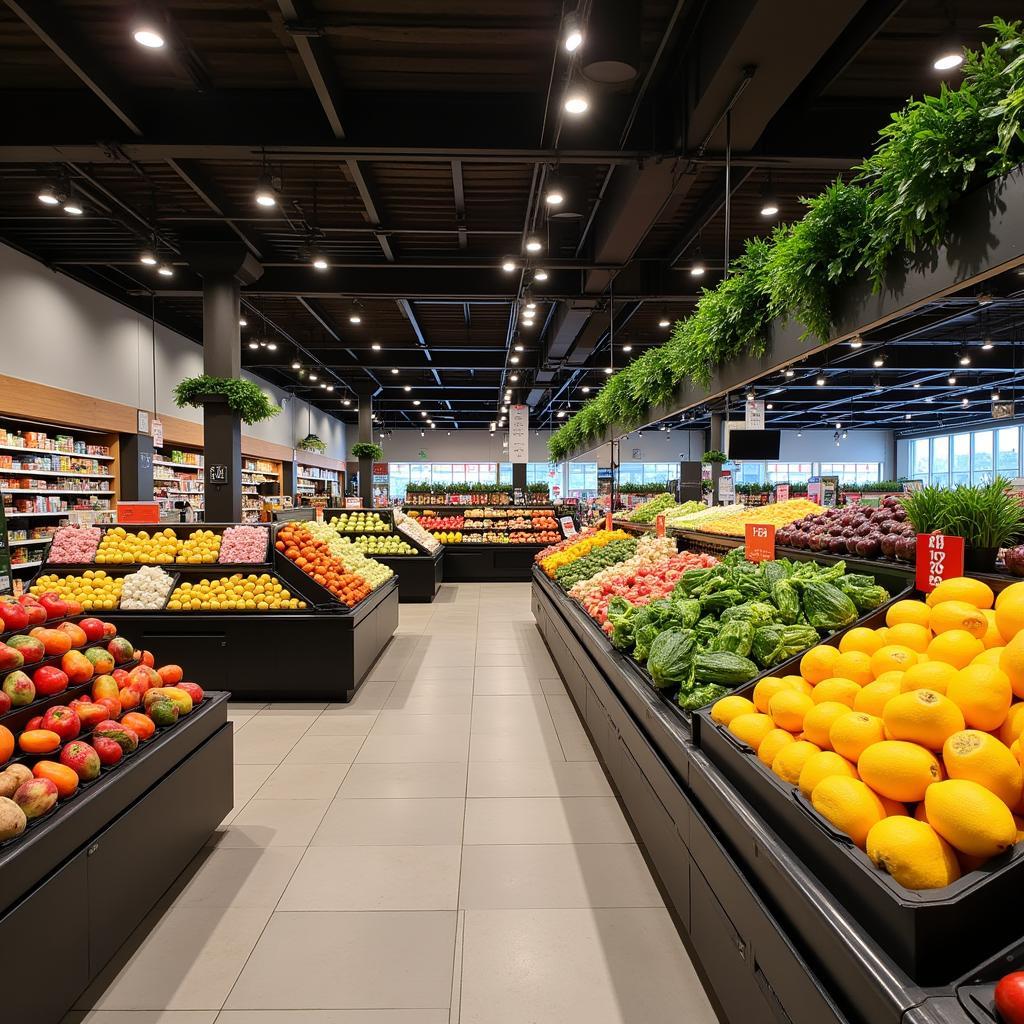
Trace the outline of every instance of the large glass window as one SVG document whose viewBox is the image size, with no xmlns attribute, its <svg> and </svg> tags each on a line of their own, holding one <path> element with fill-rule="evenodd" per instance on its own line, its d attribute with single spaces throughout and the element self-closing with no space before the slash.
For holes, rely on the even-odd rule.
<svg viewBox="0 0 1024 1024">
<path fill-rule="evenodd" d="M 568 463 L 567 497 L 587 498 L 596 496 L 597 488 L 597 462 L 592 463 Z"/>
<path fill-rule="evenodd" d="M 927 438 L 921 438 L 911 441 L 910 476 L 916 478 L 927 479 L 929 472 L 929 443 Z"/>
<path fill-rule="evenodd" d="M 934 486 L 947 487 L 970 484 L 980 485 L 989 482 L 997 475 L 1014 479 L 1021 471 L 1021 445 L 1020 426 L 1006 426 L 965 433 L 911 439 L 909 446 L 909 476 L 925 480 Z"/>
<path fill-rule="evenodd" d="M 972 483 L 977 484 L 989 483 L 992 479 L 993 459 L 993 432 L 989 430 L 975 432 L 973 435 L 974 445 L 972 464 Z"/>
<path fill-rule="evenodd" d="M 971 434 L 956 434 L 952 438 L 951 484 L 954 486 L 958 484 L 968 484 L 970 480 Z"/>
<path fill-rule="evenodd" d="M 806 483 L 809 477 L 814 474 L 812 463 L 795 463 L 769 462 L 765 464 L 766 470 L 766 482 L 772 485 L 779 483 Z"/>
<path fill-rule="evenodd" d="M 1014 426 L 998 429 L 996 433 L 997 454 L 996 459 L 996 469 L 1000 475 L 1012 478 L 1019 475 L 1019 428 Z"/>
<path fill-rule="evenodd" d="M 923 446 L 925 454 L 925 469 L 918 475 L 916 468 L 912 476 L 918 476 L 936 486 L 949 487 L 949 446 L 950 438 L 946 436 L 931 438 L 931 473 L 929 478 L 927 463 L 928 439 L 918 439 L 912 443 Z"/>
</svg>

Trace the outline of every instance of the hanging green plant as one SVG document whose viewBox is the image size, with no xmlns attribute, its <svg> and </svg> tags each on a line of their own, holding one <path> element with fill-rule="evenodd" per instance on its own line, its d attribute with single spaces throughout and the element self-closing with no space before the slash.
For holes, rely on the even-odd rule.
<svg viewBox="0 0 1024 1024">
<path fill-rule="evenodd" d="M 384 457 L 384 452 L 382 448 L 375 443 L 369 442 L 357 442 L 351 446 L 351 455 L 356 459 L 369 459 L 373 461 L 382 461 Z"/>
<path fill-rule="evenodd" d="M 278 415 L 281 411 L 257 384 L 242 378 L 224 378 L 207 375 L 185 378 L 174 389 L 174 401 L 179 408 L 188 407 L 201 408 L 206 398 L 212 395 L 223 395 L 230 409 L 248 424 L 254 424 Z"/>
<path fill-rule="evenodd" d="M 313 451 L 323 454 L 327 448 L 327 444 L 314 433 L 310 433 L 297 443 L 297 448 L 306 451 Z"/>
<path fill-rule="evenodd" d="M 701 461 L 704 464 L 721 464 L 727 462 L 727 457 L 725 453 L 720 450 L 709 450 L 702 454 Z"/>
</svg>

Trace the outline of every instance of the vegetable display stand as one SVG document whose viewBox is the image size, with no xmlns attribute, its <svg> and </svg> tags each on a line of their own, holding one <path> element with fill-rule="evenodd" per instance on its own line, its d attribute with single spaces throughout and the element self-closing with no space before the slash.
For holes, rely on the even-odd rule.
<svg viewBox="0 0 1024 1024">
<path fill-rule="evenodd" d="M 528 582 L 531 578 L 534 555 L 545 545 L 533 544 L 497 544 L 468 542 L 460 544 L 444 545 L 444 582 Z"/>
<path fill-rule="evenodd" d="M 398 580 L 400 603 L 433 602 L 443 580 L 445 553 L 443 549 L 435 554 L 424 554 L 413 556 L 372 556 L 378 561 L 392 569 Z"/>
<path fill-rule="evenodd" d="M 0 849 L 0 941 L 4 948 L 41 951 L 18 959 L 17 982 L 5 986 L 4 1019 L 19 1024 L 52 1024 L 63 1016 L 167 890 L 232 807 L 232 728 L 227 719 L 227 694 L 207 692 L 204 701 L 172 728 L 160 731 L 133 754 L 130 760 L 100 778 L 15 842 Z M 126 869 L 132 880 L 125 890 Z"/>
</svg>

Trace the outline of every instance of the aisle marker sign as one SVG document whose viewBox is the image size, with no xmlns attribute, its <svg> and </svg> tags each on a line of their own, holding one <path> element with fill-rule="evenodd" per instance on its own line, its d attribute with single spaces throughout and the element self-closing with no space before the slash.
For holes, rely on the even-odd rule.
<svg viewBox="0 0 1024 1024">
<path fill-rule="evenodd" d="M 655 521 L 655 527 L 656 535 L 659 539 L 665 536 L 665 518 L 664 514 L 657 514 Z"/>
<path fill-rule="evenodd" d="M 916 544 L 916 559 L 915 582 L 918 591 L 929 593 L 944 580 L 962 576 L 964 572 L 964 557 L 965 543 L 962 537 L 945 535 L 938 533 L 918 533 Z"/>
<path fill-rule="evenodd" d="M 760 524 L 746 523 L 745 528 L 745 556 L 748 561 L 755 562 L 774 560 L 775 556 L 775 535 L 776 529 L 773 524 Z"/>
</svg>

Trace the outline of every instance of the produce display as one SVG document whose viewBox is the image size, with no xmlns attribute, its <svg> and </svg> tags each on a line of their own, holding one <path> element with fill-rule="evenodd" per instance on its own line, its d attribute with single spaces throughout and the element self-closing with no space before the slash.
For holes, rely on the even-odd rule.
<svg viewBox="0 0 1024 1024">
<path fill-rule="evenodd" d="M 548 577 L 553 577 L 557 569 L 587 555 L 596 548 L 602 547 L 614 541 L 630 539 L 630 535 L 622 530 L 596 530 L 590 529 L 574 538 L 570 538 L 544 549 L 535 556 L 535 560 Z"/>
<path fill-rule="evenodd" d="M 997 596 L 983 581 L 961 577 L 942 581 L 925 600 L 901 600 L 888 607 L 883 628 L 854 628 L 843 635 L 838 646 L 816 645 L 801 658 L 799 675 L 762 678 L 747 696 L 726 696 L 712 706 L 711 718 L 749 747 L 761 767 L 797 790 L 837 830 L 847 835 L 871 865 L 910 890 L 941 888 L 1001 857 L 1023 836 L 1021 738 L 1024 719 L 1024 582 L 1010 585 Z"/>
<path fill-rule="evenodd" d="M 464 536 L 461 531 L 434 531 L 431 535 L 436 543 L 449 545 L 462 543 Z"/>
<path fill-rule="evenodd" d="M 166 606 L 169 611 L 238 611 L 301 610 L 307 607 L 306 602 L 293 596 L 277 578 L 265 573 L 261 575 L 236 573 L 230 576 L 181 582 L 174 591 Z"/>
<path fill-rule="evenodd" d="M 613 645 L 647 666 L 655 686 L 664 690 L 678 690 L 677 701 L 686 711 L 701 707 L 770 668 L 817 644 L 823 636 L 843 628 L 889 599 L 889 593 L 870 576 L 847 574 L 843 561 L 824 567 L 814 562 L 792 562 L 787 559 L 757 563 L 745 561 L 743 548 L 734 549 L 717 566 L 684 572 L 670 593 L 640 606 L 623 596 L 616 596 L 608 607 L 607 623 Z"/>
<path fill-rule="evenodd" d="M 594 536 L 598 531 L 596 527 L 586 527 L 574 536 L 565 538 L 546 547 L 534 555 L 534 562 L 541 563 L 549 556 L 566 550 L 581 540 Z M 623 530 L 621 535 L 626 536 Z"/>
<path fill-rule="evenodd" d="M 313 539 L 324 543 L 332 556 L 339 560 L 347 571 L 360 577 L 368 584 L 371 590 L 375 590 L 394 576 L 394 570 L 364 555 L 360 550 L 344 540 L 328 524 L 311 522 L 302 525 Z"/>
<path fill-rule="evenodd" d="M 841 555 L 848 554 L 871 559 L 881 556 L 914 562 L 916 549 L 916 531 L 900 499 L 890 496 L 882 499 L 878 507 L 856 505 L 838 509 L 822 509 L 776 531 L 776 544 L 796 548 Z"/>
<path fill-rule="evenodd" d="M 97 527 L 80 527 L 71 525 L 59 527 L 54 533 L 47 555 L 47 560 L 56 564 L 81 564 L 93 562 L 97 549 L 102 537 L 102 531 Z"/>
<path fill-rule="evenodd" d="M 483 506 L 467 508 L 463 511 L 445 514 L 429 508 L 408 510 L 409 517 L 430 533 L 435 542 L 445 545 L 472 544 L 547 544 L 561 540 L 561 533 L 553 508 L 529 508 L 519 507 L 499 508 Z"/>
<path fill-rule="evenodd" d="M 364 511 L 354 511 L 352 512 L 343 512 L 331 519 L 329 525 L 340 533 L 360 533 L 383 534 L 392 532 L 392 525 L 390 521 L 382 517 L 378 512 Z"/>
<path fill-rule="evenodd" d="M 671 495 L 666 493 L 659 496 L 637 507 L 626 517 L 629 522 L 652 524 L 658 515 L 665 515 L 666 521 L 704 510 L 708 507 L 698 501 L 690 501 L 683 503 L 677 503 Z"/>
<path fill-rule="evenodd" d="M 269 536 L 269 532 L 266 527 L 242 524 L 228 526 L 222 534 L 218 563 L 225 564 L 259 563 L 266 562 Z"/>
<path fill-rule="evenodd" d="M 393 513 L 397 530 L 418 544 L 433 555 L 442 549 L 440 543 L 434 538 L 419 524 L 415 518 L 408 515 L 399 509 L 395 509 Z"/>
<path fill-rule="evenodd" d="M 157 566 L 145 566 L 136 572 L 126 575 L 123 579 L 119 606 L 123 610 L 162 609 L 166 603 L 174 583 L 174 577 Z"/>
<path fill-rule="evenodd" d="M 208 529 L 197 529 L 183 539 L 178 537 L 172 529 L 168 528 L 151 533 L 145 530 L 135 531 L 127 530 L 120 525 L 107 530 L 101 541 L 92 561 L 98 564 L 167 564 L 171 563 L 192 564 L 217 563 L 221 540 L 220 535 Z"/>
<path fill-rule="evenodd" d="M 592 545 L 585 551 L 563 561 L 563 555 L 550 556 L 549 563 L 551 570 L 550 574 L 562 589 L 568 591 L 579 582 L 589 579 L 599 572 L 611 566 L 624 562 L 636 553 L 638 542 L 636 538 L 612 538 L 601 544 Z"/>
<path fill-rule="evenodd" d="M 404 540 L 395 535 L 387 536 L 362 536 L 354 538 L 342 538 L 363 553 L 368 555 L 385 556 L 411 556 L 419 554 L 418 550 Z"/>
<path fill-rule="evenodd" d="M 747 523 L 772 524 L 778 528 L 808 517 L 822 513 L 822 507 L 804 498 L 795 498 L 782 502 L 759 506 L 726 506 L 726 513 L 710 510 L 687 517 L 672 525 L 724 536 L 743 537 Z"/>
<path fill-rule="evenodd" d="M 464 525 L 465 519 L 462 515 L 439 516 L 422 515 L 416 520 L 423 529 L 431 531 L 461 531 Z"/>
<path fill-rule="evenodd" d="M 77 602 L 83 610 L 110 610 L 118 607 L 123 585 L 123 577 L 110 577 L 105 570 L 96 570 L 88 569 L 80 575 L 68 575 L 61 577 L 56 574 L 44 574 L 37 577 L 29 589 L 31 594 L 38 596 L 51 592 L 57 593 L 62 600 Z"/>
</svg>

